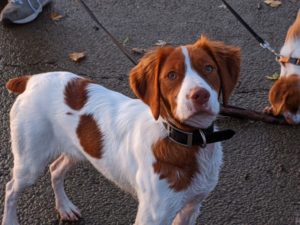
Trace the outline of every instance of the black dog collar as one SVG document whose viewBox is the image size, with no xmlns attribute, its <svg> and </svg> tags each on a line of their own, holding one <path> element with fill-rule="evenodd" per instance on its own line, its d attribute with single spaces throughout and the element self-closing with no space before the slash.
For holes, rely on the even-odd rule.
<svg viewBox="0 0 300 225">
<path fill-rule="evenodd" d="M 276 58 L 277 61 L 283 63 L 289 63 L 300 66 L 300 58 L 287 57 L 283 56 L 280 56 Z"/>
<path fill-rule="evenodd" d="M 206 129 L 199 129 L 192 132 L 189 132 L 183 131 L 172 124 L 165 122 L 163 122 L 163 124 L 167 130 L 168 132 L 168 138 L 174 142 L 181 145 L 188 147 L 197 146 L 204 148 L 207 144 L 212 143 L 223 141 L 229 139 L 233 137 L 235 133 L 232 129 L 228 129 L 221 131 L 214 131 L 214 124 L 213 124 Z"/>
</svg>

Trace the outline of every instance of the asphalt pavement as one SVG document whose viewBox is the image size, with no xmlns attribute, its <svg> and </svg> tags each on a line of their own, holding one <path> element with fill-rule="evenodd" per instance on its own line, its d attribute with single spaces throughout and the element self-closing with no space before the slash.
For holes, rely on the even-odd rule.
<svg viewBox="0 0 300 225">
<path fill-rule="evenodd" d="M 284 126 L 220 117 L 217 122 L 220 127 L 234 129 L 237 133 L 235 137 L 223 143 L 224 149 L 224 164 L 218 185 L 205 202 L 197 224 L 222 225 L 295 225 L 300 223 L 300 127 Z M 48 71 L 67 70 L 90 77 L 102 85 L 133 97 L 128 85 L 127 75 L 132 65 L 130 61 L 122 55 L 103 31 L 96 26 L 77 1 L 67 0 L 56 0 L 46 8 L 42 15 L 32 23 L 20 26 L 0 26 L 0 116 L 0 219 L 2 219 L 5 184 L 9 180 L 13 161 L 10 147 L 9 124 L 9 111 L 15 98 L 5 90 L 5 84 L 8 79 L 21 75 L 38 73 Z M 268 104 L 267 95 L 272 82 L 265 77 L 279 71 L 279 66 L 269 52 L 260 48 L 257 42 L 237 21 L 222 4 L 220 0 L 209 1 L 205 0 L 162 0 L 158 1 L 144 0 L 86 0 L 98 18 L 128 49 L 152 47 L 159 39 L 175 45 L 193 43 L 202 33 L 210 38 L 241 47 L 242 51 L 242 66 L 240 82 L 231 99 L 231 104 L 260 111 Z M 138 203 L 129 195 L 121 191 L 103 177 L 88 163 L 77 166 L 68 176 L 65 183 L 67 192 L 76 205 L 82 210 L 83 219 L 73 224 L 96 225 L 133 225 Z M 282 45 L 288 28 L 295 18 L 300 5 L 300 0 L 282 0 L 282 5 L 277 8 L 268 7 L 262 0 L 228 0 L 232 5 L 258 33 L 270 42 L 278 50 Z M 44 174 L 35 186 L 27 190 L 19 201 L 18 215 L 22 225 L 39 225 L 60 224 L 54 208 L 54 196 L 51 189 L 49 171 Z M 78 63 L 73 62 L 67 57 L 70 52 L 85 52 L 86 58 Z M 50 15 L 55 12 L 63 16 L 59 21 L 53 21 Z M 0 0 L 1 8 L 6 3 Z M 135 54 L 136 60 L 141 56 Z"/>
</svg>

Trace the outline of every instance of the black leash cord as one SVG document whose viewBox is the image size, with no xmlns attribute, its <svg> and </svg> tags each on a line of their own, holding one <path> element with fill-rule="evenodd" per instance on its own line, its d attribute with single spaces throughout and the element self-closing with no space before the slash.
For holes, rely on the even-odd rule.
<svg viewBox="0 0 300 225">
<path fill-rule="evenodd" d="M 235 10 L 224 0 L 222 0 L 222 1 L 229 10 L 237 19 L 253 36 L 260 44 L 261 47 L 268 50 L 277 57 L 280 57 L 280 54 L 279 54 L 272 48 L 268 42 L 263 39 L 249 26 Z"/>
<path fill-rule="evenodd" d="M 116 38 L 102 25 L 94 14 L 91 10 L 86 4 L 83 0 L 78 0 L 82 6 L 84 8 L 95 23 L 100 26 L 111 39 L 113 42 L 122 52 L 134 65 L 137 65 L 137 62 L 132 56 Z M 280 57 L 280 54 L 279 54 L 272 48 L 268 42 L 263 39 L 250 27 L 234 9 L 224 0 L 221 0 L 230 11 L 238 20 L 254 37 L 260 44 L 261 47 L 266 49 L 268 50 L 278 58 Z"/>
<path fill-rule="evenodd" d="M 238 20 L 253 36 L 260 44 L 264 44 L 266 42 L 250 27 L 236 11 L 224 0 L 222 0 L 222 1 L 230 11 Z"/>
<path fill-rule="evenodd" d="M 89 15 L 97 25 L 99 25 L 112 40 L 113 42 L 123 53 L 134 65 L 137 65 L 137 62 L 123 46 L 106 28 L 102 25 L 94 14 L 86 4 L 83 0 L 78 0 L 85 10 L 86 10 Z"/>
</svg>

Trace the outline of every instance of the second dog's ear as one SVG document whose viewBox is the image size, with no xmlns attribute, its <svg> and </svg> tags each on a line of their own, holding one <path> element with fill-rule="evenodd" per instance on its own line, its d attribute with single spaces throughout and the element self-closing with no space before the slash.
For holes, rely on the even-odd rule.
<svg viewBox="0 0 300 225">
<path fill-rule="evenodd" d="M 285 86 L 286 86 L 284 82 L 281 81 L 285 79 L 278 79 L 271 88 L 269 92 L 269 101 L 272 107 L 272 112 L 274 116 L 278 116 L 282 111 L 287 97 L 287 91 Z"/>
<path fill-rule="evenodd" d="M 222 92 L 223 102 L 225 105 L 227 104 L 235 86 L 237 83 L 239 78 L 240 70 L 241 59 L 240 54 L 240 48 L 232 46 L 226 45 L 224 43 L 216 41 L 212 41 L 207 38 L 202 36 L 195 44 L 196 46 L 201 47 L 207 50 L 210 55 L 212 55 L 216 62 L 217 63 L 221 81 L 223 88 Z"/>
<path fill-rule="evenodd" d="M 299 10 L 296 18 L 293 24 L 289 27 L 286 37 L 285 42 L 292 40 L 298 40 L 296 39 L 300 37 L 300 10 Z"/>
<path fill-rule="evenodd" d="M 160 114 L 160 93 L 159 76 L 161 67 L 165 60 L 167 56 L 174 49 L 171 47 L 165 47 L 163 48 L 159 48 L 152 51 L 146 54 L 134 68 L 130 71 L 129 78 L 130 86 L 136 96 L 142 100 L 145 104 L 149 105 L 150 108 L 155 119 L 157 120 Z"/>
<path fill-rule="evenodd" d="M 276 116 L 280 114 L 284 111 L 287 110 L 291 112 L 295 112 L 296 113 L 299 107 L 300 101 L 300 78 L 296 75 L 293 75 L 285 77 L 280 77 L 274 84 L 271 88 L 269 92 L 269 101 L 272 107 L 273 113 Z"/>
</svg>

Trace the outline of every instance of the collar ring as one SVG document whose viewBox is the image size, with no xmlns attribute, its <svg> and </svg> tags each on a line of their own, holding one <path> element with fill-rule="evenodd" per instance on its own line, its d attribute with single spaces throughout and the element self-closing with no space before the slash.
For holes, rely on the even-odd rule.
<svg viewBox="0 0 300 225">
<path fill-rule="evenodd" d="M 203 142 L 200 146 L 201 148 L 205 148 L 207 146 L 207 142 L 206 137 L 204 133 L 200 128 L 199 130 L 198 130 L 200 134 L 203 141 Z"/>
</svg>

